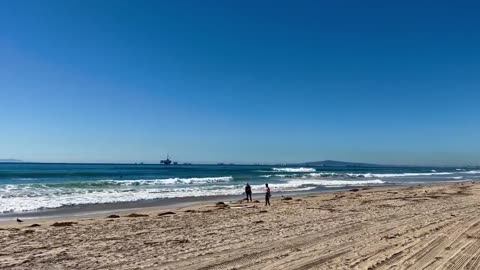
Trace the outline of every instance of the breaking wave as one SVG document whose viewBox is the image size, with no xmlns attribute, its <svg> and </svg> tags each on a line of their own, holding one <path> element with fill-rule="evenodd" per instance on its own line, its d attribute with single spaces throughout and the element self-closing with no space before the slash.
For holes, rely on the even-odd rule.
<svg viewBox="0 0 480 270">
<path fill-rule="evenodd" d="M 98 182 L 102 183 L 106 183 L 114 185 L 136 186 L 139 185 L 164 185 L 199 184 L 204 184 L 215 183 L 228 182 L 233 180 L 233 176 L 225 176 L 223 177 L 215 177 L 193 178 L 179 178 L 157 179 L 151 179 L 129 180 L 103 180 Z"/>
<path fill-rule="evenodd" d="M 378 174 L 374 174 L 370 173 L 363 175 L 366 177 L 376 177 L 380 178 L 395 177 L 405 177 L 424 176 L 444 175 L 451 175 L 455 173 L 449 172 L 431 172 L 429 173 L 394 173 Z"/>
<path fill-rule="evenodd" d="M 384 181 L 379 179 L 371 180 L 317 180 L 313 180 L 301 179 L 299 180 L 292 180 L 287 183 L 291 184 L 304 186 L 302 185 L 313 185 L 317 186 L 334 187 L 359 186 L 370 185 L 379 185 L 388 183 Z"/>
<path fill-rule="evenodd" d="M 308 168 L 300 167 L 298 168 L 273 168 L 272 170 L 276 172 L 314 172 L 317 170 L 313 168 Z"/>
<path fill-rule="evenodd" d="M 480 171 L 467 171 L 465 172 L 437 172 L 415 173 L 346 173 L 326 172 L 322 172 L 310 173 L 303 176 L 303 178 L 311 177 L 316 178 L 320 177 L 321 178 L 337 177 L 344 178 L 392 178 L 411 177 L 415 177 L 438 176 L 445 176 L 457 174 L 480 174 Z"/>
<path fill-rule="evenodd" d="M 235 184 L 232 177 L 210 177 L 206 178 L 179 178 L 151 180 L 129 180 L 93 181 L 89 183 L 65 184 L 16 184 L 0 185 L 0 213 L 30 211 L 76 205 L 127 202 L 156 199 L 188 197 L 197 197 L 223 195 L 241 195 L 243 191 L 243 184 Z M 269 185 L 273 192 L 304 191 L 312 190 L 318 187 L 333 187 L 369 185 L 378 185 L 386 183 L 381 180 L 321 180 L 291 179 L 280 183 L 273 183 Z M 264 184 L 251 184 L 254 193 L 264 193 Z M 209 185 L 202 185 L 197 183 L 214 183 Z"/>
</svg>

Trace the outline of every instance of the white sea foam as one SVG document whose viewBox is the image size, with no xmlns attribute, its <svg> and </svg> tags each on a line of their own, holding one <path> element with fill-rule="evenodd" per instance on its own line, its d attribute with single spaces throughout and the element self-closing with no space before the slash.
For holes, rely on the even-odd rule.
<svg viewBox="0 0 480 270">
<path fill-rule="evenodd" d="M 425 176 L 439 176 L 443 175 L 464 174 L 480 174 L 480 171 L 476 171 L 446 172 L 437 172 L 433 170 L 431 171 L 433 172 L 425 173 L 404 173 L 376 174 L 368 173 L 363 175 L 366 177 L 382 178 L 387 177 L 406 177 Z"/>
<path fill-rule="evenodd" d="M 193 178 L 179 178 L 157 179 L 150 179 L 128 180 L 104 180 L 99 182 L 108 183 L 115 185 L 135 186 L 140 185 L 168 185 L 191 184 L 204 184 L 213 183 L 228 182 L 233 180 L 233 177 L 229 176 L 225 176 L 223 177 L 215 177 Z"/>
<path fill-rule="evenodd" d="M 339 177 L 348 176 L 352 175 L 353 177 L 353 174 L 348 174 L 350 173 L 344 174 L 340 173 L 326 172 L 320 172 L 316 173 L 310 173 L 306 175 L 303 176 L 304 178 L 309 177 L 333 177 L 337 176 Z"/>
<path fill-rule="evenodd" d="M 441 172 L 421 173 L 396 173 L 376 174 L 365 174 L 365 177 L 400 177 L 419 176 L 426 176 L 443 175 L 462 174 L 480 174 L 480 171 L 463 171 L 459 172 Z"/>
<path fill-rule="evenodd" d="M 429 173 L 393 173 L 379 174 L 375 174 L 369 173 L 363 175 L 366 177 L 375 178 L 379 178 L 398 177 L 405 177 L 424 176 L 444 175 L 451 175 L 455 173 L 449 172 L 431 172 Z"/>
<path fill-rule="evenodd" d="M 243 185 L 230 184 L 221 182 L 216 185 L 175 185 L 165 184 L 164 180 L 161 185 L 154 185 L 152 182 L 142 183 L 142 185 L 134 185 L 123 183 L 115 187 L 107 186 L 87 186 L 89 187 L 63 186 L 53 187 L 46 184 L 38 185 L 4 185 L 0 186 L 0 213 L 28 211 L 74 205 L 110 203 L 121 202 L 130 202 L 143 200 L 167 198 L 190 197 L 225 195 L 241 195 L 243 192 Z M 329 187 L 338 186 L 351 186 L 360 185 L 381 184 L 386 182 L 379 180 L 366 180 L 360 181 L 338 180 L 316 180 L 292 179 L 282 183 L 271 183 L 269 186 L 273 192 L 305 191 L 314 189 L 319 186 Z M 263 184 L 253 184 L 252 189 L 254 193 L 263 193 L 265 188 Z M 225 178 L 224 181 L 229 181 L 229 178 Z M 187 183 L 191 183 L 192 179 L 190 179 Z"/>
<path fill-rule="evenodd" d="M 438 176 L 444 176 L 458 174 L 480 174 L 480 171 L 476 170 L 468 171 L 446 172 L 438 172 L 434 170 L 430 172 L 406 173 L 349 173 L 327 172 L 318 172 L 306 174 L 301 177 L 306 178 L 310 177 L 317 178 L 328 178 L 332 177 L 349 178 L 388 178 L 413 177 Z"/>
<path fill-rule="evenodd" d="M 404 177 L 423 176 L 446 175 L 450 175 L 455 174 L 450 172 L 440 172 L 418 173 L 386 173 L 382 174 L 374 173 L 346 173 L 326 172 L 318 172 L 314 173 L 310 173 L 303 176 L 303 178 L 313 177 L 314 178 L 329 178 L 333 177 L 346 178 L 377 178 L 400 177 Z"/>
<path fill-rule="evenodd" d="M 474 171 L 469 171 L 463 172 L 461 173 L 468 174 L 480 174 L 480 171 L 476 170 L 472 170 Z"/>
<path fill-rule="evenodd" d="M 185 187 L 183 188 L 175 188 L 141 189 L 135 190 L 127 189 L 90 190 L 82 189 L 76 189 L 53 192 L 45 193 L 40 192 L 25 194 L 27 196 L 18 196 L 21 194 L 16 194 L 16 196 L 4 196 L 0 197 L 0 213 L 27 211 L 50 208 L 57 208 L 62 206 L 66 206 L 86 204 L 115 203 L 113 202 L 129 202 L 142 200 L 166 198 L 207 196 L 218 195 L 232 195 L 241 194 L 241 188 L 231 189 L 226 188 L 206 189 L 199 187 Z"/>
<path fill-rule="evenodd" d="M 197 186 L 169 186 L 149 188 L 121 188 L 113 189 L 111 188 L 105 189 L 65 188 L 51 189 L 38 188 L 33 190 L 26 187 L 13 189 L 8 189 L 12 192 L 5 192 L 6 189 L 1 190 L 0 203 L 0 213 L 29 211 L 67 206 L 87 204 L 95 204 L 125 202 L 130 202 L 144 200 L 168 198 L 193 197 L 197 197 L 221 195 L 241 195 L 243 192 L 243 185 L 223 185 Z M 302 191 L 314 189 L 316 187 L 303 187 L 302 183 L 279 183 L 270 185 L 271 190 L 275 192 L 286 191 Z M 263 184 L 252 185 L 252 189 L 254 193 L 263 193 L 265 188 Z"/>
<path fill-rule="evenodd" d="M 358 186 L 379 185 L 387 183 L 379 179 L 371 180 L 318 180 L 310 179 L 312 180 L 302 179 L 293 179 L 283 183 L 273 183 L 268 185 L 272 191 L 290 191 L 309 190 L 314 189 L 317 187 L 339 187 Z M 252 185 L 252 191 L 262 191 L 265 189 L 264 185 Z"/>
<path fill-rule="evenodd" d="M 151 179 L 129 180 L 108 180 L 94 181 L 34 184 L 12 184 L 0 185 L 0 213 L 5 212 L 12 212 L 27 211 L 48 208 L 54 208 L 71 205 L 108 203 L 121 202 L 126 202 L 151 199 L 198 196 L 225 195 L 232 195 L 241 192 L 241 188 L 232 189 L 230 186 L 223 187 L 214 185 L 215 183 L 224 184 L 234 180 L 230 175 L 223 177 L 185 178 Z"/>
<path fill-rule="evenodd" d="M 292 180 L 288 182 L 289 184 L 296 185 L 301 185 L 299 186 L 308 185 L 322 186 L 329 187 L 353 186 L 371 185 L 374 185 L 385 184 L 386 182 L 379 179 L 371 180 L 312 180 L 303 179 L 299 180 Z"/>
<path fill-rule="evenodd" d="M 274 168 L 271 170 L 278 172 L 314 172 L 317 170 L 313 168 L 308 168 L 300 167 L 298 168 Z"/>
</svg>

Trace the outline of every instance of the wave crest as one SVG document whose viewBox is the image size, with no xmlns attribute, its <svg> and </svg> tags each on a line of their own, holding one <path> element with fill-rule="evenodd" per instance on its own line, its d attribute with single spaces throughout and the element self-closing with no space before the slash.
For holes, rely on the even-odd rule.
<svg viewBox="0 0 480 270">
<path fill-rule="evenodd" d="M 215 183 L 228 182 L 233 180 L 233 176 L 224 176 L 222 177 L 215 177 L 193 178 L 179 178 L 157 179 L 151 179 L 129 180 L 103 180 L 103 182 L 119 185 L 131 186 L 144 185 L 167 185 L 190 184 L 204 184 Z"/>
<path fill-rule="evenodd" d="M 278 172 L 314 172 L 317 170 L 313 168 L 298 167 L 300 168 L 272 168 L 273 171 Z"/>
<path fill-rule="evenodd" d="M 288 182 L 289 184 L 300 185 L 309 185 L 320 186 L 331 187 L 354 186 L 375 185 L 379 185 L 388 183 L 384 181 L 379 179 L 371 180 L 312 180 L 302 179 L 300 180 L 292 180 Z"/>
</svg>

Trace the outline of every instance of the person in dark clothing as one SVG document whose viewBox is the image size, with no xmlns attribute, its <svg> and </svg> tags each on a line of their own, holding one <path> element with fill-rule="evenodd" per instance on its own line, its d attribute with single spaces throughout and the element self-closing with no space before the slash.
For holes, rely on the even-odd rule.
<svg viewBox="0 0 480 270">
<path fill-rule="evenodd" d="M 270 206 L 270 200 L 271 194 L 270 189 L 267 183 L 264 185 L 266 186 L 265 201 L 265 206 L 268 206 L 266 205 Z"/>
<path fill-rule="evenodd" d="M 248 203 L 248 201 L 252 202 L 252 192 L 251 187 L 248 182 L 245 187 L 246 199 Z"/>
</svg>

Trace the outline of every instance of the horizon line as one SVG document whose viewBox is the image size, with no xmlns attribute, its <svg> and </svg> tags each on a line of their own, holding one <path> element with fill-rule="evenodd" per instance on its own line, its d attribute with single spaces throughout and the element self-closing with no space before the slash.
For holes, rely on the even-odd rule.
<svg viewBox="0 0 480 270">
<path fill-rule="evenodd" d="M 454 168 L 462 167 L 471 168 L 480 167 L 480 165 L 416 165 L 394 164 L 385 164 L 361 162 L 350 162 L 334 160 L 311 161 L 303 162 L 288 162 L 290 163 L 282 162 L 235 162 L 179 162 L 178 164 L 164 165 L 159 162 L 158 163 L 146 162 L 68 162 L 46 161 L 45 162 L 39 161 L 27 161 L 20 160 L 16 161 L 0 161 L 0 164 L 61 164 L 84 165 L 161 165 L 166 167 L 173 166 L 205 165 L 232 166 L 299 166 L 322 167 L 357 167 L 353 165 L 349 166 L 322 166 L 306 165 L 309 163 L 329 161 L 350 163 L 368 165 L 387 167 L 425 167 L 448 168 Z"/>
</svg>

